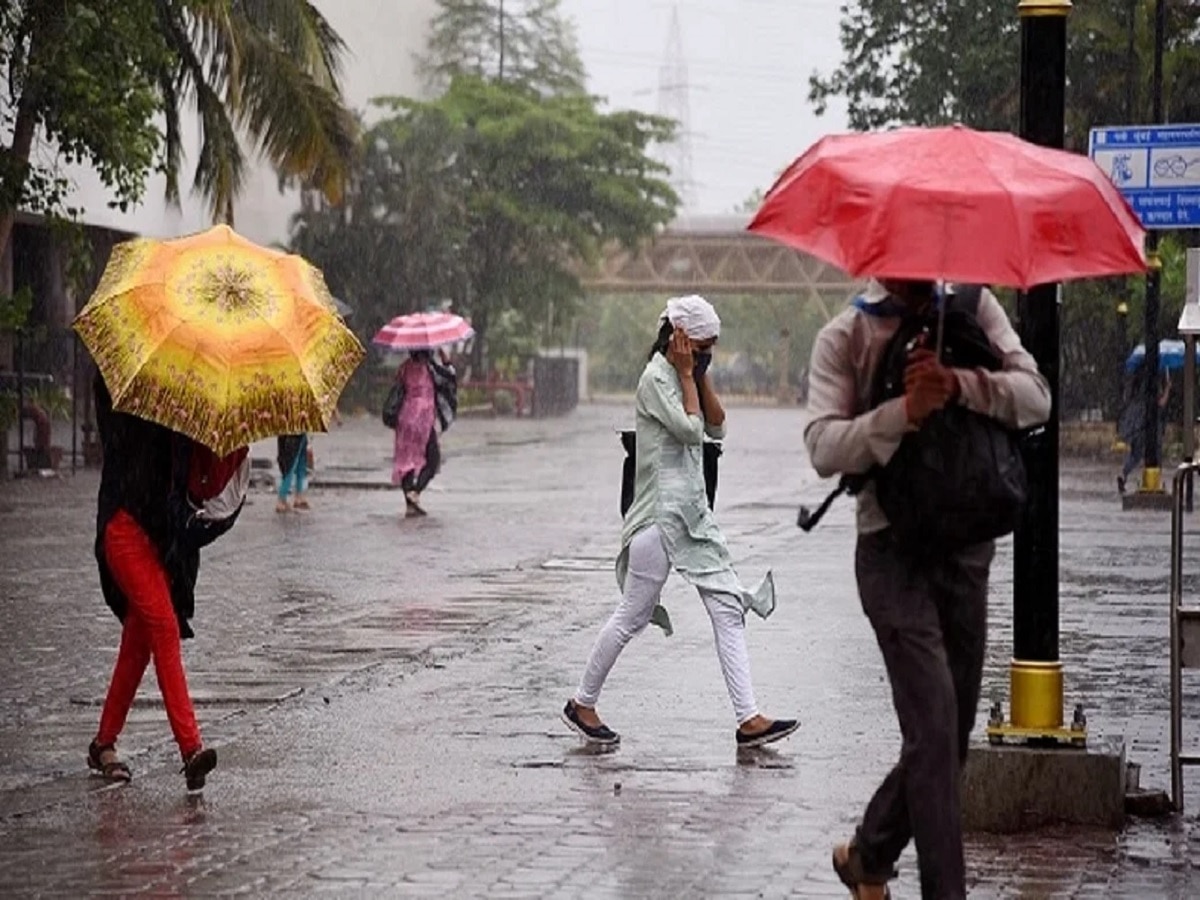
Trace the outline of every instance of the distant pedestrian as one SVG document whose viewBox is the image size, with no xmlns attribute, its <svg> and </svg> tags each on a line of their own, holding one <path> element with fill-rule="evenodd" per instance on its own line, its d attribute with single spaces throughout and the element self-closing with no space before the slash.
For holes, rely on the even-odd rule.
<svg viewBox="0 0 1200 900">
<path fill-rule="evenodd" d="M 1118 424 L 1119 437 L 1128 445 L 1128 451 L 1120 474 L 1117 479 L 1118 491 L 1123 494 L 1126 490 L 1128 478 L 1135 469 L 1144 464 L 1146 449 L 1145 435 L 1146 419 L 1145 388 L 1146 369 L 1144 361 L 1134 373 L 1129 386 L 1129 395 Z M 1157 426 L 1159 451 L 1162 452 L 1166 426 L 1166 409 L 1170 396 L 1171 380 L 1168 372 L 1164 370 L 1158 397 L 1158 417 Z"/>
<path fill-rule="evenodd" d="M 834 849 L 833 867 L 858 900 L 885 899 L 896 861 L 910 840 L 915 840 L 924 900 L 964 900 L 966 893 L 958 783 L 977 709 L 986 642 L 987 584 L 995 545 L 990 541 L 959 549 L 935 546 L 915 550 L 894 533 L 879 504 L 873 483 L 858 491 L 856 571 L 862 607 L 875 632 L 891 687 L 902 738 L 900 759 L 870 800 L 853 840 Z M 920 429 L 930 415 L 954 403 L 1018 429 L 1045 422 L 1052 406 L 1049 388 L 994 295 L 983 289 L 973 315 L 999 363 L 999 370 L 947 368 L 924 346 L 910 351 L 904 376 L 905 394 L 870 408 L 875 371 L 905 316 L 934 310 L 940 299 L 932 282 L 890 281 L 871 284 L 866 293 L 819 332 L 812 354 L 806 443 L 814 469 L 822 476 L 863 475 L 887 464 L 908 432 Z"/>
<path fill-rule="evenodd" d="M 278 488 L 277 513 L 286 513 L 293 508 L 298 511 L 307 511 L 310 507 L 306 492 L 310 461 L 308 434 L 281 435 L 277 439 L 277 461 L 281 475 Z M 294 489 L 295 495 L 294 502 L 290 507 L 288 503 Z"/>
<path fill-rule="evenodd" d="M 103 454 L 95 548 L 104 598 L 123 625 L 120 646 L 95 738 L 88 748 L 87 766 L 111 781 L 130 781 L 131 771 L 114 749 L 148 664 L 152 659 L 168 720 L 183 760 L 183 772 L 188 790 L 200 790 L 217 762 L 216 751 L 203 746 L 183 668 L 180 640 L 194 636 L 189 623 L 194 611 L 194 590 L 198 574 L 200 550 L 231 528 L 240 513 L 249 483 L 250 465 L 246 446 L 222 458 L 184 436 L 143 419 L 113 411 L 111 397 L 100 376 L 95 377 L 95 407 Z"/>
<path fill-rule="evenodd" d="M 420 502 L 421 495 L 441 468 L 441 455 L 438 428 L 444 431 L 450 427 L 457 410 L 457 380 L 455 372 L 447 357 L 441 354 L 436 358 L 431 350 L 417 350 L 412 353 L 398 369 L 388 402 L 395 419 L 392 481 L 404 491 L 407 516 L 424 516 L 426 512 Z"/>
<path fill-rule="evenodd" d="M 748 609 L 765 618 L 775 609 L 774 583 L 769 573 L 754 590 L 744 589 L 736 575 L 727 546 L 708 505 L 702 448 L 706 436 L 717 440 L 725 435 L 725 412 L 707 373 L 721 325 L 715 309 L 702 298 L 694 296 L 670 300 L 661 320 L 659 333 L 639 382 L 636 397 L 636 467 L 633 499 L 625 517 L 616 575 L 624 593 L 617 608 L 599 634 L 574 697 L 566 702 L 562 715 L 568 725 L 592 744 L 617 745 L 620 736 L 601 721 L 595 708 L 607 676 L 627 643 L 653 621 L 671 635 L 670 618 L 658 601 L 672 568 L 696 587 L 712 622 L 717 653 L 737 722 L 735 737 L 737 746 L 756 747 L 786 737 L 798 727 L 796 720 L 772 720 L 760 715 L 752 686 L 744 618 Z"/>
</svg>

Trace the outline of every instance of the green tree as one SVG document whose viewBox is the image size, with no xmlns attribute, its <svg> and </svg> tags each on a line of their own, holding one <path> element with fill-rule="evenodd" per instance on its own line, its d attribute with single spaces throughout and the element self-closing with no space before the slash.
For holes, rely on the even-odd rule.
<svg viewBox="0 0 1200 900">
<path fill-rule="evenodd" d="M 65 204 L 71 186 L 60 170 L 60 163 L 89 164 L 112 194 L 111 205 L 124 209 L 139 198 L 155 161 L 160 139 L 153 120 L 161 105 L 152 73 L 166 62 L 163 49 L 148 11 L 124 0 L 28 0 L 4 5 L 0 13 L 0 64 L 8 89 L 0 95 L 0 118 L 8 141 L 0 147 L 0 252 L 7 248 L 17 208 L 55 218 L 74 218 L 80 211 Z M 0 318 L 9 327 L 19 327 L 29 306 L 12 296 L 7 272 L 0 288 Z"/>
<path fill-rule="evenodd" d="M 816 72 L 810 80 L 810 99 L 821 114 L 835 96 L 847 100 L 851 127 L 866 130 L 898 124 L 937 125 L 957 121 L 978 128 L 1015 131 L 1018 127 L 1020 27 L 1014 0 L 940 0 L 930 3 L 908 3 L 903 0 L 858 0 L 845 6 L 840 35 L 845 60 L 827 76 Z M 1083 152 L 1091 127 L 1150 122 L 1155 0 L 1076 0 L 1068 24 L 1066 147 Z M 1116 305 L 1132 298 L 1128 323 L 1132 335 L 1141 330 L 1143 279 L 1109 279 L 1068 284 L 1063 292 L 1062 389 L 1064 412 L 1103 407 L 1111 414 L 1119 399 L 1120 357 L 1129 350 L 1118 346 Z M 1168 122 L 1200 121 L 1200 5 L 1182 0 L 1166 0 L 1168 17 L 1164 54 L 1163 100 Z M 1182 273 L 1177 240 L 1164 244 L 1164 324 L 1173 329 L 1182 297 L 1174 286 Z"/>
<path fill-rule="evenodd" d="M 464 129 L 462 164 L 467 233 L 463 256 L 471 292 L 465 303 L 481 339 L 476 342 L 478 364 L 482 361 L 489 324 L 503 310 L 516 309 L 531 330 L 554 314 L 565 318 L 582 293 L 576 267 L 593 264 L 609 244 L 633 246 L 673 219 L 679 200 L 665 179 L 666 168 L 651 159 L 646 150 L 653 143 L 671 140 L 673 123 L 633 111 L 601 112 L 593 99 L 582 94 L 542 96 L 525 87 L 461 77 L 433 107 L 441 109 Z"/>
<path fill-rule="evenodd" d="M 0 58 L 10 90 L 0 100 L 0 113 L 11 137 L 0 150 L 0 247 L 7 247 L 17 209 L 74 217 L 82 211 L 63 206 L 69 185 L 59 173 L 59 163 L 84 163 L 97 171 L 119 207 L 138 201 L 156 161 L 166 174 L 169 199 L 177 199 L 183 151 L 180 123 L 184 108 L 194 106 L 201 124 L 202 137 L 193 186 L 210 200 L 215 217 L 231 220 L 233 200 L 243 182 L 245 161 L 238 137 L 244 137 L 286 176 L 338 197 L 355 148 L 355 124 L 343 105 L 336 80 L 342 42 L 309 1 L 293 0 L 23 0 L 5 4 L 0 16 Z M 51 155 L 49 163 L 33 158 L 38 139 Z M 165 132 L 155 125 L 161 114 Z"/>
<path fill-rule="evenodd" d="M 460 75 L 439 100 L 424 103 L 400 98 L 379 102 L 392 113 L 366 135 L 364 172 L 352 184 L 347 203 L 298 216 L 292 246 L 324 268 L 331 287 L 353 304 L 365 302 L 369 315 L 356 325 L 365 331 L 385 317 L 449 296 L 471 319 L 477 333 L 474 364 L 480 370 L 490 340 L 493 360 L 528 349 L 527 341 L 543 337 L 547 323 L 568 318 L 582 292 L 576 272 L 594 261 L 609 243 L 633 245 L 673 218 L 678 200 L 663 177 L 665 169 L 646 154 L 649 143 L 671 136 L 670 122 L 635 112 L 602 113 L 592 98 L 582 94 L 543 96 L 527 86 Z"/>
<path fill-rule="evenodd" d="M 332 200 L 339 198 L 353 164 L 358 124 L 343 103 L 339 82 L 340 61 L 345 51 L 344 43 L 311 2 L 302 0 L 153 0 L 154 13 L 170 62 L 156 73 L 166 116 L 165 157 L 169 199 L 177 198 L 183 147 L 179 127 L 182 110 L 193 104 L 200 120 L 202 136 L 193 182 L 194 188 L 209 199 L 214 217 L 232 223 L 234 200 L 243 185 L 246 157 L 238 140 L 243 137 L 274 166 L 282 178 L 319 191 Z"/>
<path fill-rule="evenodd" d="M 463 296 L 465 287 L 461 250 L 466 240 L 461 176 L 456 168 L 462 148 L 463 132 L 445 113 L 435 108 L 415 115 L 405 108 L 392 108 L 393 114 L 363 134 L 360 166 L 351 180 L 341 203 L 316 205 L 298 213 L 292 223 L 291 249 L 320 266 L 332 291 L 355 310 L 351 322 L 361 337 L 368 340 L 383 324 L 400 314 L 422 310 L 438 300 Z"/>
<path fill-rule="evenodd" d="M 820 115 L 835 96 L 846 99 L 851 127 L 864 131 L 897 124 L 934 125 L 958 122 L 982 129 L 1016 130 L 1019 107 L 1019 24 L 1014 0 L 943 0 L 927 3 L 909 3 L 904 0 L 858 0 L 845 6 L 840 35 L 845 60 L 832 74 L 811 76 L 809 97 Z M 1090 127 L 1150 120 L 1154 0 L 1078 0 L 1068 22 L 1068 147 L 1084 149 Z M 1169 15 L 1165 60 L 1164 99 L 1169 121 L 1193 121 L 1200 116 L 1200 7 L 1184 0 L 1167 0 Z"/>
<path fill-rule="evenodd" d="M 991 126 L 1005 115 L 1005 96 L 1014 90 L 1017 55 L 1014 50 L 1016 33 L 1015 4 L 1004 0 L 944 0 L 928 3 L 909 3 L 904 0 L 860 0 L 845 4 L 839 33 L 845 59 L 828 77 L 815 73 L 810 80 L 810 99 L 822 115 L 832 97 L 845 97 L 852 129 L 870 130 L 898 123 L 928 125 L 957 121 L 976 126 Z"/>
<path fill-rule="evenodd" d="M 430 87 L 436 91 L 444 90 L 455 76 L 472 76 L 486 80 L 512 81 L 544 94 L 585 92 L 586 78 L 573 24 L 561 13 L 561 0 L 438 0 L 439 11 L 433 19 L 427 53 L 418 61 Z"/>
</svg>

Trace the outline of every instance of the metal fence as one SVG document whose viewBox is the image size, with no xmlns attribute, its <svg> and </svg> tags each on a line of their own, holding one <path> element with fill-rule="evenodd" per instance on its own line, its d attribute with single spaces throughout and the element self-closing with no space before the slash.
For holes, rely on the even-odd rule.
<svg viewBox="0 0 1200 900">
<path fill-rule="evenodd" d="M 0 370 L 0 397 L 15 416 L 3 436 L 3 468 L 18 475 L 34 472 L 69 468 L 71 472 L 88 463 L 97 463 L 91 384 L 94 370 L 90 357 L 70 328 L 39 328 L 20 330 L 11 335 L 12 369 Z"/>
</svg>

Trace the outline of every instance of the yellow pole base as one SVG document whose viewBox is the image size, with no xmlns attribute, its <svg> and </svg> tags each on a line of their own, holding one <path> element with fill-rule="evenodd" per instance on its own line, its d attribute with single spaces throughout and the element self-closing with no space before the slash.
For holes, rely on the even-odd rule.
<svg viewBox="0 0 1200 900">
<path fill-rule="evenodd" d="M 1018 4 L 1018 17 L 1049 16 L 1067 17 L 1072 9 L 1072 3 L 1068 0 L 1021 0 Z"/>
<path fill-rule="evenodd" d="M 1060 662 L 1034 662 L 1013 659 L 1010 665 L 1011 724 L 1016 728 L 1057 730 L 1062 728 L 1064 695 L 1062 666 Z"/>
<path fill-rule="evenodd" d="M 1163 493 L 1161 468 L 1145 468 L 1143 471 L 1141 493 Z"/>
</svg>

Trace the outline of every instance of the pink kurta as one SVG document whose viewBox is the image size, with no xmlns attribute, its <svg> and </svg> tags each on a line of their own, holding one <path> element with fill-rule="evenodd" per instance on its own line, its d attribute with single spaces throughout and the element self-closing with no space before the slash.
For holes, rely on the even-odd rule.
<svg viewBox="0 0 1200 900">
<path fill-rule="evenodd" d="M 392 478 L 393 484 L 399 484 L 406 475 L 421 472 L 426 464 L 426 448 L 431 433 L 435 427 L 436 411 L 435 389 L 432 376 L 427 365 L 422 361 L 411 359 L 404 362 L 396 376 L 404 382 L 405 396 L 395 431 L 394 454 Z"/>
</svg>

